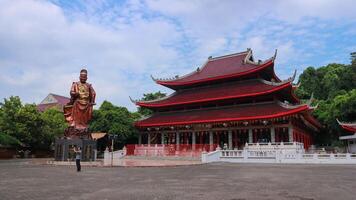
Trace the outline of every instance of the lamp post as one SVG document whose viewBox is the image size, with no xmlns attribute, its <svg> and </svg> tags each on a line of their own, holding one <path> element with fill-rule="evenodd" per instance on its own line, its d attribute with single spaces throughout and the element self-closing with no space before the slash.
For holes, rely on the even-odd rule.
<svg viewBox="0 0 356 200">
<path fill-rule="evenodd" d="M 112 154 L 111 159 L 111 166 L 113 166 L 114 152 L 114 140 L 116 140 L 117 136 L 118 135 L 111 134 L 110 133 L 109 138 L 111 141 L 111 150 Z"/>
</svg>

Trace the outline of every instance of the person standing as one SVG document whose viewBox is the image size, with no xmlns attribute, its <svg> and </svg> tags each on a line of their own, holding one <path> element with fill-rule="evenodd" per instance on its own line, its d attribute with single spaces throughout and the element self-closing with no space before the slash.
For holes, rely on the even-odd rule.
<svg viewBox="0 0 356 200">
<path fill-rule="evenodd" d="M 79 147 L 74 147 L 74 151 L 76 155 L 76 162 L 77 172 L 80 172 L 81 170 L 81 166 L 80 162 L 81 158 L 81 148 Z"/>
</svg>

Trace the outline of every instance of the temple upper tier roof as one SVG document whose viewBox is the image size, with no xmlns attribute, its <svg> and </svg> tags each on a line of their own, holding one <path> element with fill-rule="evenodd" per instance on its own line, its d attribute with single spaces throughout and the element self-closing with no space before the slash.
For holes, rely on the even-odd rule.
<svg viewBox="0 0 356 200">
<path fill-rule="evenodd" d="M 342 128 L 350 132 L 356 133 L 356 122 L 352 123 L 341 122 L 338 120 L 337 120 L 339 124 L 339 126 L 340 124 Z"/>
<path fill-rule="evenodd" d="M 157 83 L 165 86 L 174 89 L 181 86 L 185 86 L 194 84 L 207 82 L 221 79 L 238 77 L 250 74 L 259 71 L 268 67 L 273 67 L 274 62 L 276 54 L 268 60 L 255 62 L 252 54 L 252 50 L 248 49 L 247 51 L 229 55 L 214 58 L 210 57 L 208 59 L 202 67 L 196 70 L 189 74 L 185 75 L 181 77 L 177 76 L 173 78 L 169 79 L 157 79 L 152 77 Z M 275 75 L 273 70 L 273 78 L 279 81 L 279 78 Z"/>
<path fill-rule="evenodd" d="M 172 106 L 215 101 L 223 100 L 228 99 L 233 99 L 266 95 L 286 89 L 285 94 L 292 94 L 292 95 L 286 95 L 288 101 L 293 103 L 297 103 L 300 101 L 293 95 L 292 86 L 293 87 L 292 83 L 294 79 L 295 73 L 294 76 L 284 81 L 278 83 L 267 81 L 260 79 L 256 79 L 241 81 L 237 81 L 194 88 L 179 90 L 175 92 L 169 96 L 156 100 L 150 101 L 135 101 L 136 105 L 144 107 L 153 108 Z"/>
<path fill-rule="evenodd" d="M 247 104 L 235 106 L 230 106 L 215 108 L 211 108 L 191 110 L 178 111 L 170 112 L 159 112 L 155 113 L 150 117 L 146 119 L 136 122 L 134 126 L 141 127 L 167 126 L 180 125 L 187 125 L 201 123 L 210 123 L 223 122 L 240 121 L 251 120 L 268 119 L 275 118 L 292 115 L 313 109 L 313 108 L 306 104 L 296 105 L 291 105 L 277 101 L 272 101 L 274 102 L 269 102 L 253 104 Z"/>
</svg>

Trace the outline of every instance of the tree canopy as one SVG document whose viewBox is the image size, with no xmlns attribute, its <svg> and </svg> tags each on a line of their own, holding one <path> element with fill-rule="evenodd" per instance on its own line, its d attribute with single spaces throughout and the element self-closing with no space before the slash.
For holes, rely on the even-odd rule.
<svg viewBox="0 0 356 200">
<path fill-rule="evenodd" d="M 356 118 L 356 61 L 355 63 L 356 53 L 352 58 L 352 62 L 350 65 L 336 64 L 331 64 L 317 68 L 309 67 L 300 75 L 299 80 L 301 84 L 296 93 L 301 99 L 308 99 L 314 92 L 315 104 L 319 104 L 319 107 L 313 112 L 316 117 L 324 126 L 321 133 L 316 137 L 316 142 L 320 144 L 330 144 L 337 143 L 340 135 L 346 134 L 346 132 L 340 128 L 336 120 L 337 118 L 343 121 L 354 121 Z"/>
<path fill-rule="evenodd" d="M 166 95 L 166 93 L 161 93 L 161 91 L 160 91 L 153 93 L 149 93 L 143 94 L 143 98 L 139 100 L 144 101 L 149 101 L 154 100 L 165 97 Z M 139 107 L 138 109 L 138 113 L 142 115 L 143 116 L 147 116 L 152 114 L 152 111 L 148 109 L 143 107 Z"/>
<path fill-rule="evenodd" d="M 64 119 L 63 114 L 56 110 L 50 109 L 42 113 L 38 112 L 37 108 L 35 104 L 27 104 L 23 105 L 19 97 L 15 96 L 11 96 L 10 98 L 4 99 L 4 103 L 0 103 L 0 133 L 3 134 L 3 138 L 7 138 L 6 141 L 10 141 L 13 146 L 21 143 L 22 145 L 27 146 L 34 149 L 48 149 L 53 141 L 54 137 L 62 134 L 66 126 Z M 20 142 L 14 142 L 15 140 Z"/>
<path fill-rule="evenodd" d="M 93 132 L 104 132 L 113 135 L 117 135 L 117 143 L 118 147 L 122 147 L 124 144 L 136 142 L 137 138 L 137 134 L 136 130 L 133 125 L 135 120 L 139 119 L 139 115 L 134 113 L 130 113 L 127 109 L 128 108 L 116 106 L 111 103 L 107 101 L 104 101 L 98 110 L 94 110 L 93 114 L 93 118 L 90 124 L 90 130 Z"/>
</svg>

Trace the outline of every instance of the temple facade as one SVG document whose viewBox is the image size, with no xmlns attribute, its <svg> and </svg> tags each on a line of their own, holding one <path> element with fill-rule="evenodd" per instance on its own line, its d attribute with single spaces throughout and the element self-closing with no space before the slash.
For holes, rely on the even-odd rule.
<svg viewBox="0 0 356 200">
<path fill-rule="evenodd" d="M 313 136 L 320 130 L 320 123 L 310 114 L 315 108 L 310 105 L 311 100 L 304 104 L 293 94 L 298 85 L 293 84 L 296 72 L 286 80 L 282 80 L 275 75 L 274 66 L 276 55 L 264 61 L 254 59 L 251 48 L 246 51 L 214 58 L 209 57 L 203 66 L 186 75 L 167 79 L 160 79 L 152 78 L 156 83 L 176 91 L 167 97 L 151 101 L 132 101 L 138 106 L 153 110 L 153 115 L 135 122 L 135 126 L 139 131 L 139 144 L 146 144 L 207 145 L 220 146 L 221 148 L 240 149 L 244 147 L 246 143 L 261 143 L 298 142 L 303 143 L 306 149 L 313 144 Z"/>
<path fill-rule="evenodd" d="M 352 135 L 340 136 L 339 139 L 346 142 L 346 152 L 351 153 L 356 153 L 356 122 L 350 123 L 344 122 L 340 122 L 338 119 L 337 121 L 338 123 L 346 132 L 351 133 L 352 133 Z"/>
</svg>

